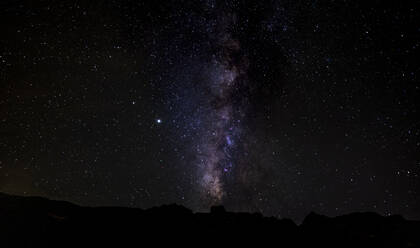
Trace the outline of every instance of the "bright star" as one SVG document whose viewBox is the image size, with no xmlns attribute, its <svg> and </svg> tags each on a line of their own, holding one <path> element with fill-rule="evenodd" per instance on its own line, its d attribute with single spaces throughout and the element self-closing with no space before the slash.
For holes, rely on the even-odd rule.
<svg viewBox="0 0 420 248">
<path fill-rule="evenodd" d="M 161 123 L 163 121 L 161 119 L 157 119 L 156 121 L 157 123 Z"/>
</svg>

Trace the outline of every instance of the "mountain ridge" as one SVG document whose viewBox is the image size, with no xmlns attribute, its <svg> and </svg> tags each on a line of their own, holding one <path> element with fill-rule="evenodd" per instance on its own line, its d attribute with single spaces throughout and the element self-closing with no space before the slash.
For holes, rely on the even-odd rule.
<svg viewBox="0 0 420 248">
<path fill-rule="evenodd" d="M 0 193 L 0 233 L 1 240 L 11 246 L 43 247 L 54 246 L 68 247 L 89 245 L 107 245 L 111 243 L 121 245 L 125 243 L 153 241 L 163 244 L 171 243 L 196 244 L 195 240 L 207 240 L 212 237 L 208 242 L 215 242 L 219 240 L 228 240 L 232 242 L 246 244 L 252 242 L 285 244 L 289 247 L 298 247 L 316 244 L 331 247 L 335 246 L 348 247 L 359 245 L 374 247 L 420 247 L 420 221 L 407 220 L 398 215 L 392 216 L 382 216 L 373 212 L 355 213 L 334 217 L 329 217 L 311 212 L 299 226 L 290 219 L 280 219 L 273 217 L 266 217 L 259 213 L 238 213 L 226 211 L 223 206 L 212 206 L 209 213 L 195 212 L 183 206 L 174 204 L 145 209 L 118 207 L 84 207 L 64 201 L 56 201 L 41 197 L 29 197 L 17 196 Z"/>
</svg>

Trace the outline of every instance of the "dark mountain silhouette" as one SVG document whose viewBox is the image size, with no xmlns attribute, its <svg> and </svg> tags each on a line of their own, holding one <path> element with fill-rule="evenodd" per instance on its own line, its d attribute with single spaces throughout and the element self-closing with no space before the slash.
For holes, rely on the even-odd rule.
<svg viewBox="0 0 420 248">
<path fill-rule="evenodd" d="M 384 217 L 374 213 L 356 213 L 332 218 L 312 213 L 307 216 L 301 225 L 297 225 L 291 220 L 265 217 L 257 213 L 240 213 L 226 212 L 222 206 L 212 207 L 210 213 L 194 213 L 185 207 L 177 205 L 166 205 L 145 210 L 139 209 L 116 207 L 81 207 L 67 202 L 50 200 L 39 197 L 26 197 L 14 196 L 0 193 L 0 247 L 79 247 L 92 246 L 96 247 L 108 245 L 139 247 L 154 247 L 162 244 L 173 245 L 192 245 L 196 247 L 209 245 L 244 244 L 253 244 L 263 247 L 268 243 L 272 247 L 312 247 L 316 246 L 329 247 L 420 247 L 420 221 L 407 221 L 400 216 Z"/>
</svg>

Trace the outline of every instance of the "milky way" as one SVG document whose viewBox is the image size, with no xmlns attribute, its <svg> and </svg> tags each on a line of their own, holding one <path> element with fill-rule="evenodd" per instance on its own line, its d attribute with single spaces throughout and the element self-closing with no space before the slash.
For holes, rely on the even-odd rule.
<svg viewBox="0 0 420 248">
<path fill-rule="evenodd" d="M 210 105 L 208 109 L 202 113 L 201 118 L 206 119 L 205 123 L 207 123 L 206 130 L 198 144 L 199 149 L 197 151 L 200 184 L 202 188 L 202 192 L 209 197 L 209 201 L 215 203 L 220 203 L 225 194 L 223 178 L 229 177 L 236 165 L 235 152 L 241 142 L 241 135 L 242 131 L 241 124 L 244 114 L 244 108 L 243 103 L 235 100 L 238 96 L 238 91 L 242 84 L 246 84 L 246 74 L 247 66 L 243 55 L 238 56 L 240 49 L 240 42 L 232 38 L 228 30 L 226 19 L 219 34 L 220 38 L 215 41 L 218 52 L 213 57 L 210 63 L 207 74 L 209 77 L 207 86 L 210 92 Z"/>
<path fill-rule="evenodd" d="M 230 150 L 234 147 L 239 135 L 237 134 L 240 130 L 240 119 L 233 119 L 233 106 L 230 100 L 231 90 L 235 83 L 236 76 L 236 72 L 232 71 L 226 67 L 215 62 L 216 73 L 220 73 L 213 83 L 215 84 L 212 91 L 216 100 L 221 102 L 215 102 L 214 108 L 210 114 L 212 121 L 206 137 L 203 141 L 203 145 L 204 149 L 203 153 L 200 157 L 200 168 L 203 174 L 203 185 L 210 195 L 215 198 L 220 200 L 223 195 L 223 183 L 221 179 L 223 173 L 228 173 L 233 165 L 232 155 Z"/>
</svg>

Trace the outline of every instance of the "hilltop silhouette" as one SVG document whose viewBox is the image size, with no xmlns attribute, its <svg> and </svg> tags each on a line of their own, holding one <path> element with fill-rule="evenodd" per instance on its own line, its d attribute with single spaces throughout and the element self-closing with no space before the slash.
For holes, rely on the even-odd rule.
<svg viewBox="0 0 420 248">
<path fill-rule="evenodd" d="M 279 247 L 311 247 L 320 245 L 324 247 L 420 247 L 420 222 L 406 220 L 400 216 L 392 216 L 386 217 L 373 213 L 356 213 L 332 218 L 312 213 L 307 216 L 301 225 L 296 225 L 292 220 L 269 217 L 265 217 L 258 213 L 235 213 L 225 211 L 224 206 L 214 206 L 209 213 L 193 213 L 190 209 L 177 205 L 165 205 L 144 210 L 140 209 L 117 207 L 83 207 L 62 201 L 54 201 L 39 197 L 25 197 L 9 195 L 0 193 L 0 246 L 5 247 L 75 247 L 115 245 L 115 246 L 154 247 L 161 244 L 202 246 L 211 244 L 216 245 L 231 244 L 255 244 L 261 246 L 268 244 Z"/>
</svg>

